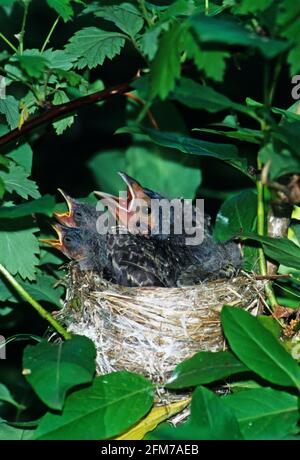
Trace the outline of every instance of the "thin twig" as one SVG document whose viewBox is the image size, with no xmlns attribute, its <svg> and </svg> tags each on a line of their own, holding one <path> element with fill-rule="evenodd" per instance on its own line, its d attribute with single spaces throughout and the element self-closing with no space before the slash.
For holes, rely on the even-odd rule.
<svg viewBox="0 0 300 460">
<path fill-rule="evenodd" d="M 10 284 L 24 300 L 28 302 L 39 314 L 42 317 L 51 324 L 54 329 L 67 340 L 71 338 L 71 334 L 64 329 L 53 317 L 50 313 L 45 310 L 30 294 L 22 287 L 8 271 L 1 263 L 0 265 L 0 272 Z"/>
<path fill-rule="evenodd" d="M 54 22 L 44 42 L 41 49 L 41 54 L 44 51 L 48 43 L 49 42 L 52 35 L 59 21 L 60 17 L 59 15 Z"/>
<path fill-rule="evenodd" d="M 281 279 L 292 278 L 292 275 L 290 274 L 275 274 L 273 275 L 255 275 L 255 279 L 258 280 L 274 280 Z"/>
<path fill-rule="evenodd" d="M 16 53 L 18 52 L 17 48 L 11 43 L 9 39 L 6 38 L 4 34 L 0 32 L 0 38 L 2 38 L 7 45 Z"/>
<path fill-rule="evenodd" d="M 136 102 L 141 106 L 142 106 L 144 109 L 145 105 L 144 101 L 135 95 L 131 93 L 126 93 L 123 93 L 123 95 L 130 99 L 131 99 Z M 152 110 L 147 110 L 147 115 L 148 117 L 150 122 L 155 129 L 159 129 L 158 125 L 151 111 Z"/>
<path fill-rule="evenodd" d="M 24 45 L 24 39 L 26 23 L 28 13 L 29 3 L 27 0 L 25 3 L 24 1 L 24 12 L 22 22 L 21 31 L 19 35 L 19 49 L 21 55 L 23 53 Z"/>
<path fill-rule="evenodd" d="M 0 145 L 4 145 L 16 139 L 40 126 L 55 120 L 88 105 L 95 103 L 101 100 L 105 100 L 116 95 L 125 93 L 132 89 L 130 83 L 126 82 L 116 86 L 84 96 L 66 103 L 59 104 L 54 106 L 45 112 L 25 122 L 20 129 L 17 128 L 0 137 Z"/>
</svg>

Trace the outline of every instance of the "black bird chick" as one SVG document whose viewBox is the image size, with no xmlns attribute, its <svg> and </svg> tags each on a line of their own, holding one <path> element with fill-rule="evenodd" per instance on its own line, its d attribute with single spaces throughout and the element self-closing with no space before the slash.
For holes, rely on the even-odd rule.
<svg viewBox="0 0 300 460">
<path fill-rule="evenodd" d="M 41 241 L 59 250 L 70 259 L 77 261 L 81 270 L 91 270 L 102 274 L 104 269 L 108 266 L 108 260 L 104 245 L 103 239 L 98 237 L 95 233 L 88 229 L 69 227 L 64 226 L 60 224 L 56 224 L 52 226 L 58 235 L 58 239 L 45 239 Z"/>
<path fill-rule="evenodd" d="M 164 199 L 159 193 L 143 187 L 140 183 L 131 177 L 124 173 L 120 173 L 127 186 L 127 202 L 124 210 L 124 203 L 122 203 L 122 208 L 118 215 L 123 225 L 127 226 L 127 230 L 146 235 L 152 235 L 153 228 L 157 230 L 153 235 L 153 239 L 159 239 L 169 245 L 168 253 L 176 252 L 178 262 L 181 266 L 181 270 L 176 270 L 179 274 L 177 281 L 177 285 L 190 285 L 195 284 L 200 281 L 228 277 L 230 277 L 237 273 L 241 266 L 242 261 L 240 249 L 237 243 L 231 240 L 223 243 L 218 243 L 214 241 L 212 236 L 209 216 L 204 216 L 203 241 L 195 245 L 187 245 L 187 235 L 184 230 L 180 235 L 174 234 L 174 226 L 177 218 L 183 219 L 183 216 L 177 216 L 171 212 L 167 217 L 170 221 L 170 234 L 164 234 L 160 231 L 163 225 L 164 216 L 160 213 L 153 215 L 152 210 L 152 200 L 155 199 L 159 200 Z M 198 224 L 195 208 L 192 213 L 192 225 L 194 226 Z M 120 208 L 118 203 L 111 196 L 111 209 Z M 96 192 L 96 195 L 103 197 L 102 192 Z M 134 205 L 135 200 L 141 205 Z"/>
<path fill-rule="evenodd" d="M 97 220 L 101 213 L 102 212 L 97 211 L 95 206 L 85 203 L 83 203 L 73 198 L 61 189 L 58 189 L 63 196 L 67 204 L 68 208 L 68 212 L 61 213 L 55 212 L 54 217 L 62 224 L 68 227 L 84 228 L 88 228 L 93 231 L 96 231 L 96 224 Z"/>
</svg>

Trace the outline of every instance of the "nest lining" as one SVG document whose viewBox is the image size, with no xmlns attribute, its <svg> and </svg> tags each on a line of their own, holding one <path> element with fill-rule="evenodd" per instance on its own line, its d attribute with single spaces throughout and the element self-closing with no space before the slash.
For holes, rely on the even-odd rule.
<svg viewBox="0 0 300 460">
<path fill-rule="evenodd" d="M 238 276 L 230 280 L 221 280 L 202 283 L 196 286 L 177 288 L 131 288 L 113 284 L 90 272 L 83 272 L 75 265 L 71 263 L 66 281 L 67 289 L 65 306 L 61 314 L 69 332 L 85 335 L 94 341 L 97 351 L 97 374 L 103 374 L 123 370 L 140 373 L 159 385 L 167 380 L 177 364 L 199 351 L 219 351 L 225 349 L 225 342 L 220 323 L 220 312 L 223 305 L 227 304 L 242 307 L 256 315 L 259 310 L 264 281 L 256 281 L 252 276 Z"/>
</svg>

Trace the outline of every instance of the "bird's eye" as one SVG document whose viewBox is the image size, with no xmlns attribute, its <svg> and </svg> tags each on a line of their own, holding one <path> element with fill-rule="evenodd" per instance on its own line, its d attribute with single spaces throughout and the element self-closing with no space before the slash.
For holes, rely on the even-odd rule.
<svg viewBox="0 0 300 460">
<path fill-rule="evenodd" d="M 146 215 L 150 215 L 151 213 L 151 208 L 147 206 L 145 206 L 141 208 L 142 214 Z"/>
<path fill-rule="evenodd" d="M 69 236 L 65 236 L 64 239 L 64 243 L 70 244 L 72 242 L 72 238 Z"/>
<path fill-rule="evenodd" d="M 74 218 L 78 221 L 80 221 L 82 218 L 82 213 L 80 211 L 76 210 L 74 213 Z"/>
</svg>

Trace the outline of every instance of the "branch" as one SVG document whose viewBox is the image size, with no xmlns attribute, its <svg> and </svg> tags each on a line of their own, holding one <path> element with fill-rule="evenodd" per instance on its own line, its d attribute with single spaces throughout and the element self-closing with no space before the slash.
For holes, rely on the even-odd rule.
<svg viewBox="0 0 300 460">
<path fill-rule="evenodd" d="M 84 96 L 66 103 L 59 104 L 52 107 L 45 112 L 25 122 L 20 129 L 17 128 L 0 137 L 0 147 L 18 138 L 36 128 L 46 123 L 52 122 L 54 120 L 77 110 L 88 105 L 107 99 L 118 94 L 122 94 L 131 90 L 130 83 L 126 82 L 107 89 L 90 94 L 91 95 Z"/>
</svg>

